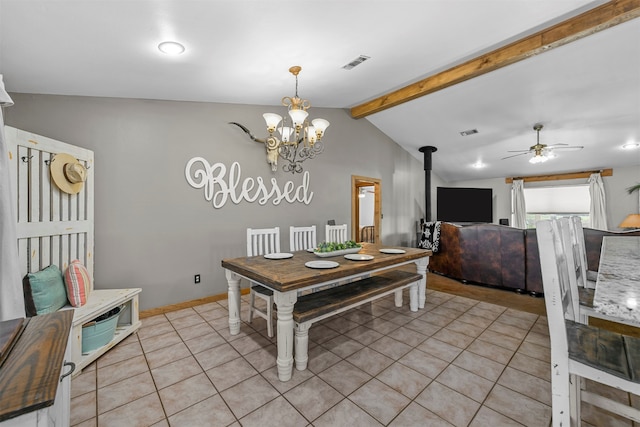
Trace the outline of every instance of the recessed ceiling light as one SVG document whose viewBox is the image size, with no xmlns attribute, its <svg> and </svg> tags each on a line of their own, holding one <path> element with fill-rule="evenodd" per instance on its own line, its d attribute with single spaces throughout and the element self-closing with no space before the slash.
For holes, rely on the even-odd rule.
<svg viewBox="0 0 640 427">
<path fill-rule="evenodd" d="M 633 149 L 640 148 L 640 143 L 632 142 L 628 143 L 627 143 L 622 146 L 623 149 Z"/>
<path fill-rule="evenodd" d="M 185 51 L 185 47 L 181 44 L 177 42 L 171 41 L 166 41 L 158 44 L 158 49 L 163 53 L 170 55 L 179 55 Z"/>
<path fill-rule="evenodd" d="M 476 163 L 472 164 L 472 168 L 473 167 L 477 169 L 478 169 L 486 167 L 486 164 L 482 163 L 482 161 L 477 161 Z"/>
</svg>

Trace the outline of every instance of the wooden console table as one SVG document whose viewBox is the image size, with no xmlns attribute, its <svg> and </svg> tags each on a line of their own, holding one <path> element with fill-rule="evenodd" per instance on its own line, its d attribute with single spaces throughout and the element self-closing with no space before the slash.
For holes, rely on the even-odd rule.
<svg viewBox="0 0 640 427">
<path fill-rule="evenodd" d="M 5 337 L 10 336 L 2 348 L 6 350 L 0 369 L 0 427 L 59 426 L 68 426 L 70 421 L 70 377 L 75 365 L 64 360 L 70 360 L 69 339 L 74 312 L 67 310 L 25 319 L 19 319 L 0 323 L 0 329 Z"/>
</svg>

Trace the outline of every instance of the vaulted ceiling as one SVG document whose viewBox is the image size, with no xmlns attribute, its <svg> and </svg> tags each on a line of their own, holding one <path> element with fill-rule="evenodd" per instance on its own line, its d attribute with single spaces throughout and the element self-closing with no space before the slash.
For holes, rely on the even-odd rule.
<svg viewBox="0 0 640 427">
<path fill-rule="evenodd" d="M 640 1 L 532 0 L 445 0 L 415 1 L 401 0 L 345 1 L 153 0 L 93 1 L 0 0 L 0 71 L 10 92 L 278 105 L 282 96 L 292 95 L 294 82 L 287 70 L 291 65 L 302 65 L 298 91 L 316 107 L 342 108 L 372 123 L 421 161 L 420 146 L 437 146 L 433 159 L 433 171 L 447 181 L 541 174 L 625 166 L 640 166 L 640 150 L 626 151 L 620 147 L 627 142 L 640 142 L 640 18 Z M 584 146 L 580 151 L 557 151 L 557 158 L 532 166 L 528 154 L 503 160 L 514 150 L 526 150 L 537 142 L 533 124 L 542 123 L 540 143 Z M 163 40 L 177 40 L 186 46 L 184 54 L 170 58 L 156 50 Z M 555 43 L 530 37 L 565 21 L 563 36 Z M 371 58 L 349 71 L 341 68 L 362 54 Z M 423 95 L 387 108 L 390 101 Z M 459 133 L 473 128 L 479 132 L 465 137 Z M 471 166 L 479 161 L 487 167 L 478 169 Z"/>
</svg>

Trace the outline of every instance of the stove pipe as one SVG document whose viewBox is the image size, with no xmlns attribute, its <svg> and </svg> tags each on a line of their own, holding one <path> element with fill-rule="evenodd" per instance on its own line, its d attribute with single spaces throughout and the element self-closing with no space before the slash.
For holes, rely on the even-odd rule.
<svg viewBox="0 0 640 427">
<path fill-rule="evenodd" d="M 423 153 L 424 157 L 425 185 L 425 221 L 428 222 L 432 220 L 431 209 L 431 181 L 432 159 L 432 153 L 437 151 L 437 148 L 433 146 L 424 146 L 418 149 Z"/>
</svg>

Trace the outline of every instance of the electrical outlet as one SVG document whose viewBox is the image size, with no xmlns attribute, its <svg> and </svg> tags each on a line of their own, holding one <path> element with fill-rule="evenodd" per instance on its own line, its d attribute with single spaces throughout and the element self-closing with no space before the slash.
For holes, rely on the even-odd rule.
<svg viewBox="0 0 640 427">
<path fill-rule="evenodd" d="M 200 275 L 201 274 L 196 274 L 194 277 L 194 283 L 196 284 L 200 283 L 201 280 Z"/>
</svg>

